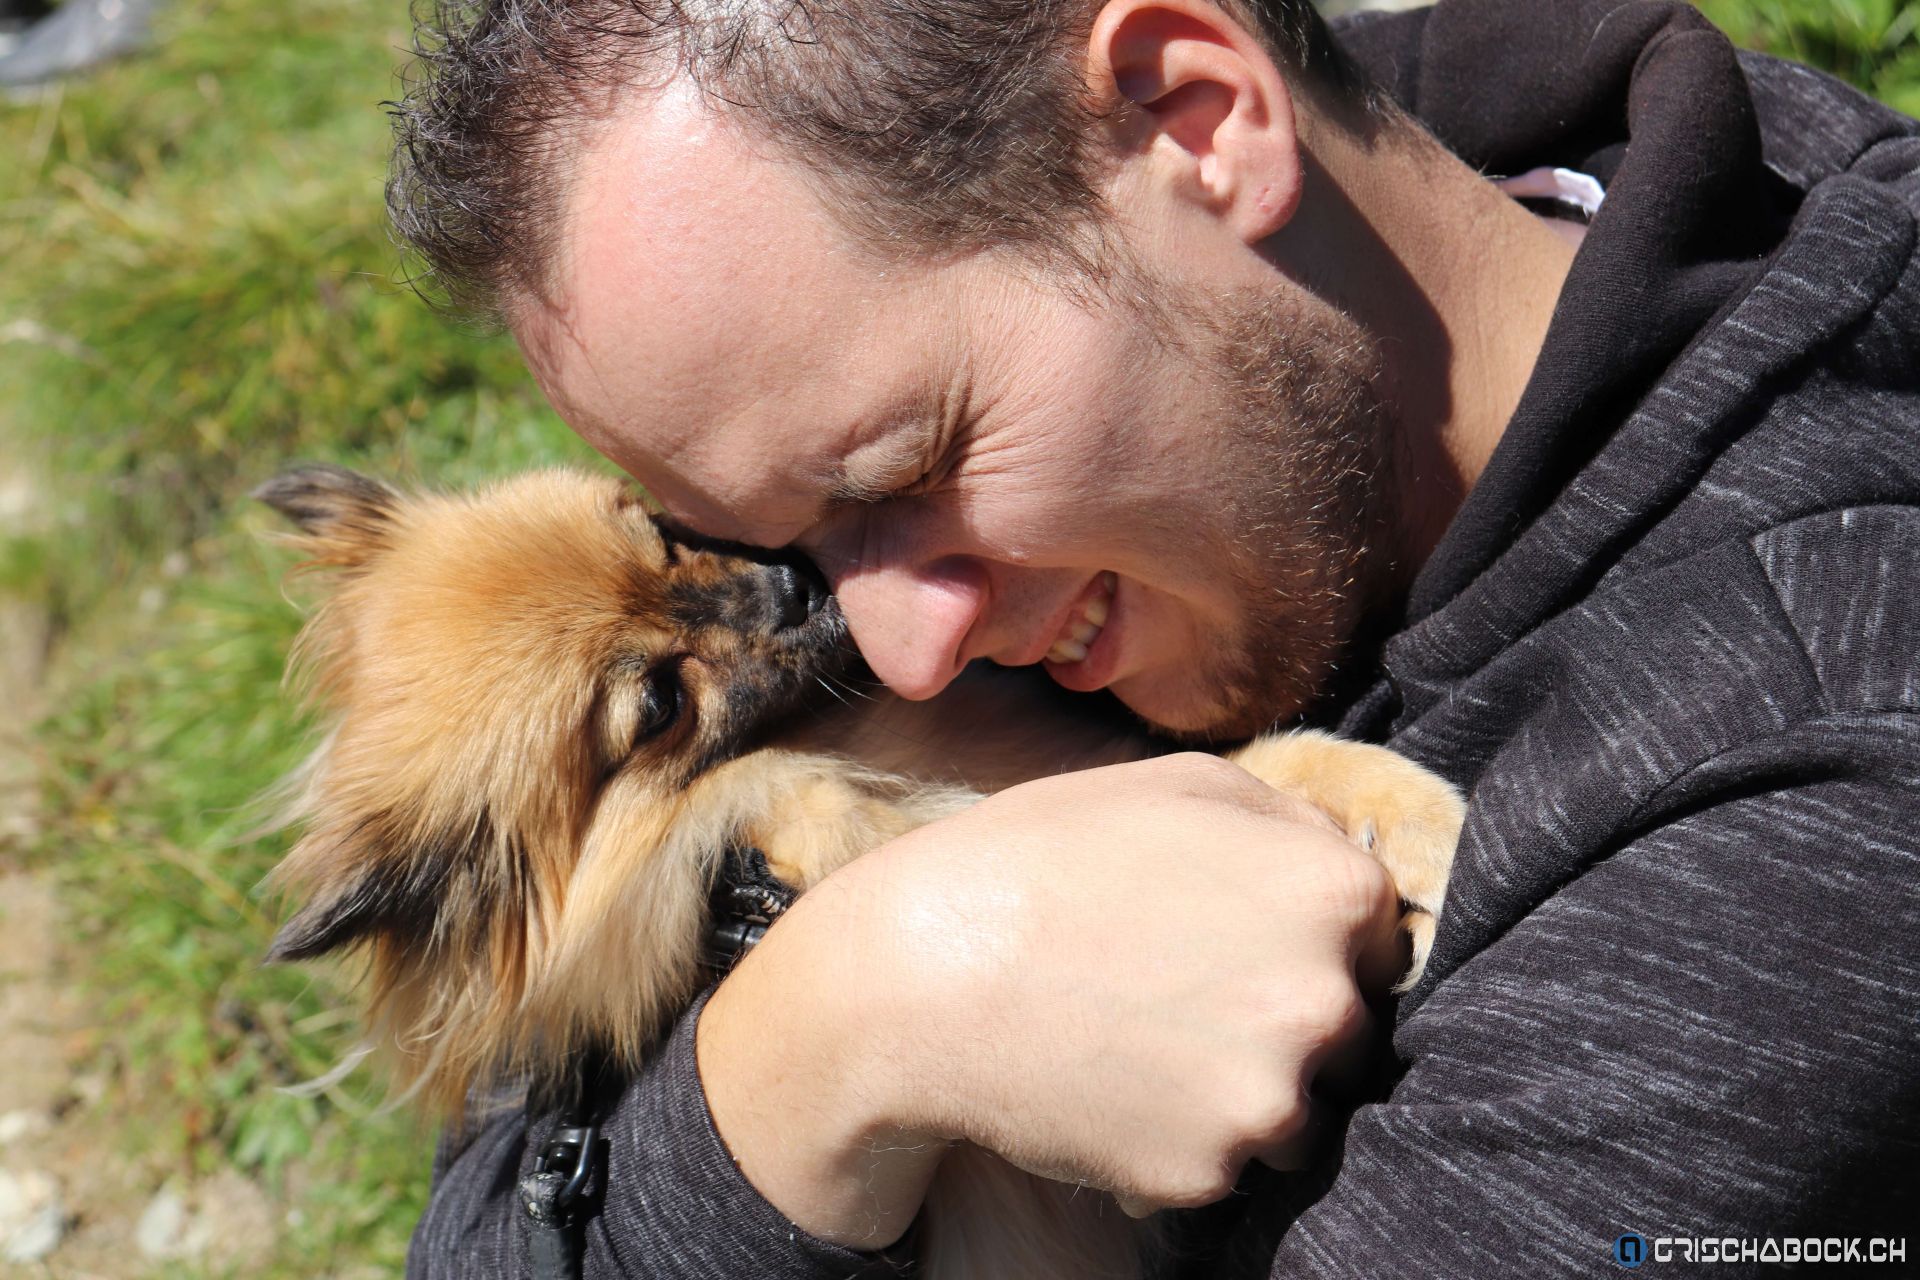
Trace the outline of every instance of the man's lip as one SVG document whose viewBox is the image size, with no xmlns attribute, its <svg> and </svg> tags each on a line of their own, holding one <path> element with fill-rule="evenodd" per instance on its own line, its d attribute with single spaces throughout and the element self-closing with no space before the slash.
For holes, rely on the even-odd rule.
<svg viewBox="0 0 1920 1280">
<path fill-rule="evenodd" d="M 1122 580 L 1117 579 L 1109 603 L 1107 620 L 1091 644 L 1085 657 L 1076 662 L 1062 663 L 1046 660 L 1043 664 L 1050 677 L 1064 688 L 1077 692 L 1091 692 L 1106 687 L 1112 680 L 1118 665 L 1120 653 L 1116 633 L 1123 628 L 1126 617 Z M 1075 606 L 1081 602 L 1076 597 Z"/>
<path fill-rule="evenodd" d="M 1009 659 L 993 658 L 1002 666 L 1028 666 L 1042 662 L 1071 619 L 1077 616 L 1085 604 L 1101 590 L 1100 582 L 1101 574 L 1095 572 L 1080 590 L 1068 599 L 1049 619 L 1045 627 L 1037 632 L 1035 638 L 1024 651 Z"/>
</svg>

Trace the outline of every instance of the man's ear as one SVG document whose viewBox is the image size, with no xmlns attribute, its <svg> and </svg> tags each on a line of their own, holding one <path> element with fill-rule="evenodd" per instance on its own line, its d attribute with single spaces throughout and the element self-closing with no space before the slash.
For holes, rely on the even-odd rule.
<svg viewBox="0 0 1920 1280">
<path fill-rule="evenodd" d="M 1303 174 L 1294 96 L 1264 45 L 1234 18 L 1208 0 L 1112 0 L 1099 12 L 1089 39 L 1087 75 L 1096 104 L 1111 108 L 1127 145 L 1183 198 L 1197 202 L 1225 221 L 1244 243 L 1256 243 L 1283 227 L 1299 205 Z"/>
<path fill-rule="evenodd" d="M 252 496 L 289 518 L 298 531 L 289 541 L 315 563 L 349 568 L 360 566 L 388 544 L 393 520 L 401 502 L 398 494 L 383 483 L 343 467 L 327 464 L 306 464 L 289 469 L 255 489 Z"/>
</svg>

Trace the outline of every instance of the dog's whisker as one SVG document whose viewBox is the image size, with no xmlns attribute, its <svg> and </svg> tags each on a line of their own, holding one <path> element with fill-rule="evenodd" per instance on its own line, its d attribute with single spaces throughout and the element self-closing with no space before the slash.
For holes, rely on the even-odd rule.
<svg viewBox="0 0 1920 1280">
<path fill-rule="evenodd" d="M 292 1085 L 278 1086 L 275 1091 L 285 1096 L 304 1099 L 315 1097 L 328 1092 L 354 1072 L 374 1050 L 370 1044 L 360 1044 L 349 1050 L 336 1065 L 318 1077 Z"/>
<path fill-rule="evenodd" d="M 847 706 L 852 707 L 851 702 L 823 678 L 819 676 L 814 676 L 815 682 L 838 701 Z"/>
<path fill-rule="evenodd" d="M 879 701 L 871 694 L 860 690 L 853 687 L 852 683 L 841 677 L 832 677 L 833 681 L 842 691 L 869 702 Z"/>
</svg>

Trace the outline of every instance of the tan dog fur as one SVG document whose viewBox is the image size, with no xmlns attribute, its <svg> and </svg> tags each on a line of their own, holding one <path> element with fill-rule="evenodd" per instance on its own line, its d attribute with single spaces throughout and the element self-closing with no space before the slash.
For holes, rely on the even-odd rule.
<svg viewBox="0 0 1920 1280">
<path fill-rule="evenodd" d="M 709 887 L 725 849 L 761 848 L 775 873 L 801 891 L 891 838 L 1022 780 L 1164 751 L 1143 735 L 1081 718 L 1021 680 L 988 680 L 927 704 L 852 696 L 831 714 L 795 711 L 844 667 L 851 650 L 832 606 L 777 634 L 732 625 L 771 571 L 763 560 L 674 540 L 615 479 L 564 470 L 523 475 L 466 496 L 403 494 L 339 468 L 301 468 L 259 493 L 298 526 L 288 541 L 334 581 L 297 642 L 293 667 L 328 727 L 321 745 L 291 785 L 290 818 L 305 828 L 274 880 L 305 903 L 275 943 L 278 959 L 357 949 L 367 957 L 369 1032 L 401 1087 L 456 1116 L 473 1085 L 515 1079 L 555 1088 L 590 1046 L 634 1069 L 700 987 Z M 1043 1181 L 964 1146 L 946 1161 L 921 1220 L 921 1261 L 933 1279 L 1138 1276 L 1149 1240 L 1102 1195 Z M 1384 749 L 1299 732 L 1262 738 L 1228 756 L 1257 777 L 1317 804 L 1389 869 L 1406 904 L 1418 975 L 1431 945 L 1464 808 L 1445 782 Z M 666 729 L 647 731 L 662 712 L 667 663 L 681 698 Z"/>
</svg>

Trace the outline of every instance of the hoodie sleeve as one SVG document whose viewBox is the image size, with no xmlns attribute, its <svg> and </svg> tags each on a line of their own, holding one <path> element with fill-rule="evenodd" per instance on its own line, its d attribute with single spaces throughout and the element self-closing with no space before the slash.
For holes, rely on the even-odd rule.
<svg viewBox="0 0 1920 1280">
<path fill-rule="evenodd" d="M 1911 940 L 1920 929 L 1920 828 L 1912 818 L 1920 779 L 1920 715 L 1903 711 L 1837 713 L 1733 751 L 1688 775 L 1668 796 L 1676 812 L 1573 880 L 1435 988 L 1394 1037 L 1409 1070 L 1385 1101 L 1355 1113 L 1338 1170 L 1313 1204 L 1266 1247 L 1271 1277 L 1595 1275 L 1645 1260 L 1740 1275 L 1767 1273 L 1817 1239 L 1820 1260 L 1904 1256 L 1920 1196 L 1920 1020 L 1920 969 Z"/>
<path fill-rule="evenodd" d="M 740 1280 L 849 1280 L 898 1274 L 881 1255 L 858 1252 L 810 1237 L 759 1195 L 738 1169 L 711 1121 L 695 1060 L 695 1029 L 706 999 L 704 994 L 683 1017 L 660 1054 L 628 1085 L 601 1128 L 608 1146 L 604 1203 L 586 1227 L 585 1280 Z M 515 1187 L 555 1119 L 513 1111 L 484 1124 L 461 1148 L 443 1150 L 428 1207 L 413 1235 L 406 1273 L 408 1280 L 514 1280 L 527 1274 L 526 1227 Z"/>
</svg>

